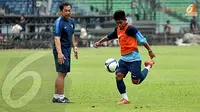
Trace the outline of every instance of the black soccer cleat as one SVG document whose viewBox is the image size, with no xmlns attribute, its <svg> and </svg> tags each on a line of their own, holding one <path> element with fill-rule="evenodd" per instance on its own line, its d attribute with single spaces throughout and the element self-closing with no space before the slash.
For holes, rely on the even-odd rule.
<svg viewBox="0 0 200 112">
<path fill-rule="evenodd" d="M 53 97 L 52 102 L 54 103 L 58 103 L 58 99 L 57 99 Z"/>
<path fill-rule="evenodd" d="M 74 103 L 74 102 L 69 100 L 69 99 L 65 97 L 62 99 L 58 98 L 57 103 Z"/>
</svg>

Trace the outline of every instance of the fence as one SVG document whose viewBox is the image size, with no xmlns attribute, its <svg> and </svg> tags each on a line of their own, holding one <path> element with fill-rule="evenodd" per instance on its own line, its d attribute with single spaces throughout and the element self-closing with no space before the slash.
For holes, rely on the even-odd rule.
<svg viewBox="0 0 200 112">
<path fill-rule="evenodd" d="M 11 49 L 15 48 L 26 49 L 50 48 L 52 47 L 53 41 L 53 24 L 55 20 L 57 17 L 52 16 L 42 17 L 29 16 L 25 17 L 26 19 L 26 28 L 25 32 L 20 33 L 20 38 L 18 39 L 15 38 L 15 34 L 9 32 L 9 29 L 13 24 L 15 20 L 20 18 L 20 16 L 3 16 L 5 17 L 0 17 L 0 26 L 4 26 L 6 28 L 4 32 L 0 35 L 0 49 Z M 79 47 L 90 47 L 92 46 L 94 42 L 103 37 L 110 32 L 113 31 L 116 26 L 116 23 L 112 20 L 111 16 L 96 16 L 78 17 L 78 16 L 73 18 L 76 20 L 75 25 L 76 27 L 75 36 L 77 39 Z M 155 21 L 138 21 L 134 23 L 133 23 L 142 33 L 151 45 L 175 45 L 175 42 L 177 38 L 182 38 L 184 33 L 174 33 L 168 34 L 160 33 L 156 34 L 156 28 L 157 26 Z M 87 36 L 84 38 L 80 37 L 81 33 L 80 29 L 82 28 L 86 28 L 87 32 Z M 114 46 L 118 46 L 118 42 L 114 41 L 109 45 Z M 107 42 L 104 46 L 108 46 Z M 46 27 L 48 27 L 48 30 L 45 30 Z"/>
<path fill-rule="evenodd" d="M 42 49 L 40 48 L 47 49 L 52 48 L 53 42 L 53 33 L 51 32 L 44 32 L 42 33 L 22 33 L 20 34 L 20 38 L 16 38 L 15 36 L 16 35 L 11 33 L 9 34 L 4 34 L 0 36 L 0 49 Z M 177 39 L 182 38 L 184 34 L 174 33 L 176 34 L 162 34 L 164 33 L 156 34 L 146 34 L 144 33 L 143 35 L 148 41 L 150 45 L 175 45 L 176 38 Z M 79 33 L 74 33 L 76 34 L 76 38 L 79 47 L 92 47 L 94 43 L 95 42 L 105 35 L 103 33 L 102 36 L 98 32 L 98 36 L 93 33 L 93 37 L 84 38 L 80 38 Z M 103 46 L 118 46 L 118 42 L 114 41 L 113 41 L 103 44 Z M 90 34 L 91 33 L 87 34 L 90 35 Z"/>
</svg>

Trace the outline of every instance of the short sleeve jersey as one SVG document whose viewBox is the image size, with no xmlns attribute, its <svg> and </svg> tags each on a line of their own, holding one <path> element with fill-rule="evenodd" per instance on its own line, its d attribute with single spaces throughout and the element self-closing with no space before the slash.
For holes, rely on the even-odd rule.
<svg viewBox="0 0 200 112">
<path fill-rule="evenodd" d="M 61 48 L 62 52 L 65 53 L 66 53 L 66 52 L 70 54 L 71 53 L 72 39 L 72 35 L 73 37 L 75 27 L 74 26 L 73 20 L 70 17 L 68 20 L 64 20 L 62 17 L 58 17 L 60 18 L 56 19 L 54 26 L 54 37 L 58 36 L 59 38 L 60 36 Z M 54 44 L 53 53 L 56 54 L 57 54 L 56 48 L 55 46 L 55 42 Z"/>
</svg>

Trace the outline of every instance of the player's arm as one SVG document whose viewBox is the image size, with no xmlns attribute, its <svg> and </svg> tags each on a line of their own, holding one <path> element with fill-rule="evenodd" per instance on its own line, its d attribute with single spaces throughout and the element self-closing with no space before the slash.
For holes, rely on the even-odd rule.
<svg viewBox="0 0 200 112">
<path fill-rule="evenodd" d="M 56 23 L 54 27 L 54 38 L 56 50 L 58 54 L 58 61 L 60 64 L 64 64 L 65 57 L 64 56 L 62 52 L 61 45 L 61 41 L 60 41 L 62 29 L 62 23 L 61 25 L 60 21 L 56 21 Z"/>
<path fill-rule="evenodd" d="M 143 43 L 144 47 L 148 50 L 149 55 L 151 59 L 155 57 L 155 55 L 149 45 L 148 42 L 144 42 L 146 43 Z"/>
<path fill-rule="evenodd" d="M 151 59 L 155 57 L 155 55 L 152 50 L 145 37 L 143 37 L 143 36 L 135 27 L 131 26 L 130 28 L 129 26 L 129 30 L 128 28 L 126 33 L 131 36 L 135 37 L 139 42 L 143 44 L 143 45 L 148 51 L 149 55 Z"/>
<path fill-rule="evenodd" d="M 139 42 L 143 44 L 143 45 L 147 50 L 151 59 L 155 57 L 155 55 L 150 47 L 150 46 L 147 41 L 146 38 L 144 38 L 142 34 L 138 31 L 136 34 L 136 37 Z"/>
<path fill-rule="evenodd" d="M 101 39 L 94 44 L 95 49 L 96 48 L 102 44 L 104 42 L 109 40 L 109 39 L 106 35 L 105 37 Z"/>
<path fill-rule="evenodd" d="M 59 36 L 55 36 L 54 38 L 56 49 L 58 54 L 62 54 L 61 46 L 60 37 Z"/>
<path fill-rule="evenodd" d="M 116 39 L 117 37 L 117 28 L 115 28 L 114 32 L 112 32 L 107 35 L 95 43 L 94 46 L 96 48 L 102 44 L 103 42 L 108 41 L 112 39 Z"/>
<path fill-rule="evenodd" d="M 139 42 L 143 44 L 143 45 L 147 50 L 151 59 L 155 57 L 155 55 L 150 47 L 150 46 L 147 41 L 146 38 L 144 38 L 142 34 L 138 31 L 136 34 L 136 37 Z"/>
<path fill-rule="evenodd" d="M 59 36 L 55 36 L 54 38 L 56 50 L 58 54 L 58 60 L 60 64 L 64 64 L 64 60 L 65 58 L 63 54 L 62 53 L 61 46 L 60 37 Z"/>
<path fill-rule="evenodd" d="M 74 53 L 75 58 L 78 59 L 78 50 L 77 45 L 74 34 L 72 36 L 72 45 Z"/>
</svg>

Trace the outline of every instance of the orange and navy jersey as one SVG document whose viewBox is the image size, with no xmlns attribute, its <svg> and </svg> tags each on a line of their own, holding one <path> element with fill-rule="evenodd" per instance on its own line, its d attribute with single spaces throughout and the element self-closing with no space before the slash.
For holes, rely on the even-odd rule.
<svg viewBox="0 0 200 112">
<path fill-rule="evenodd" d="M 121 29 L 118 27 L 116 27 L 114 31 L 107 35 L 108 38 L 111 39 L 117 39 L 117 37 L 119 42 L 121 54 L 122 56 L 128 54 L 129 54 L 135 51 L 138 52 L 138 42 L 142 43 L 146 43 L 147 42 L 145 38 L 142 35 L 135 27 L 130 24 L 128 24 L 123 28 L 125 29 Z"/>
</svg>

